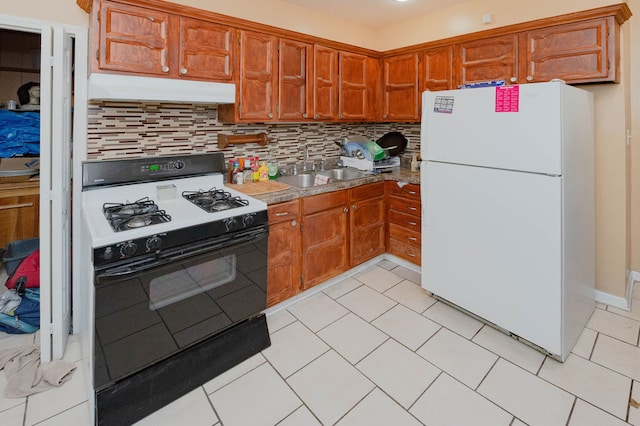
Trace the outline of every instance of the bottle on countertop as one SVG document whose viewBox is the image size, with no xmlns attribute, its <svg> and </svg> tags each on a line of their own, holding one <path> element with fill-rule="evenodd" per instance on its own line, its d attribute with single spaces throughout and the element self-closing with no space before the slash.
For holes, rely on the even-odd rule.
<svg viewBox="0 0 640 426">
<path fill-rule="evenodd" d="M 238 183 L 237 180 L 238 172 L 243 172 L 240 168 L 239 163 L 236 159 L 233 163 L 232 169 L 229 182 L 232 183 Z"/>
<path fill-rule="evenodd" d="M 266 162 L 265 163 L 264 161 L 260 163 L 260 166 L 258 170 L 259 176 L 259 181 L 267 181 L 269 178 L 268 172 L 268 168 Z"/>
<path fill-rule="evenodd" d="M 245 166 L 243 173 L 244 181 L 246 183 L 251 183 L 253 180 L 253 171 L 251 167 L 249 166 Z"/>
</svg>

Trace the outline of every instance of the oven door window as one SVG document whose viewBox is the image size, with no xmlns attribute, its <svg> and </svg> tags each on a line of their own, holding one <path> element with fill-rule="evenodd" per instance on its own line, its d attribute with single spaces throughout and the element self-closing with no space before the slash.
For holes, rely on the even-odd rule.
<svg viewBox="0 0 640 426">
<path fill-rule="evenodd" d="M 157 310 L 168 305 L 174 304 L 196 295 L 231 282 L 236 279 L 236 254 L 232 254 L 219 258 L 210 260 L 190 266 L 185 266 L 174 272 L 152 279 L 149 284 L 149 309 Z"/>
<path fill-rule="evenodd" d="M 266 309 L 267 232 L 250 240 L 207 251 L 200 250 L 197 255 L 182 255 L 149 269 L 125 274 L 119 272 L 109 276 L 107 270 L 102 277 L 96 274 L 95 371 L 95 389 L 103 387 L 203 340 L 212 337 L 237 323 L 257 314 Z"/>
</svg>

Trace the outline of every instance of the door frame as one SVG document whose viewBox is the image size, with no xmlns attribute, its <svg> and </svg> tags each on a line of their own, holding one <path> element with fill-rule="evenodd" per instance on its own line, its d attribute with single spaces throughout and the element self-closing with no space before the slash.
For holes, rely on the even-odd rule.
<svg viewBox="0 0 640 426">
<path fill-rule="evenodd" d="M 40 255 L 41 259 L 41 324 L 40 337 L 41 361 L 46 362 L 63 357 L 66 336 L 55 336 L 62 344 L 52 345 L 55 329 L 70 329 L 73 334 L 89 334 L 86 305 L 87 289 L 82 286 L 82 265 L 83 241 L 81 237 L 81 202 L 80 204 L 81 184 L 71 184 L 72 199 L 77 200 L 72 206 L 71 215 L 71 232 L 72 250 L 68 253 L 58 253 L 62 260 L 61 264 L 52 264 L 52 255 L 51 248 L 56 245 L 41 239 Z M 41 34 L 41 45 L 46 42 L 51 43 L 58 33 L 69 34 L 75 41 L 73 59 L 74 72 L 73 79 L 74 91 L 71 159 L 68 172 L 80 182 L 82 174 L 81 165 L 86 158 L 87 121 L 88 35 L 88 28 L 7 15 L 0 14 L 0 28 L 29 33 Z M 51 139 L 51 133 L 61 126 L 52 126 L 53 109 L 57 106 L 58 100 L 53 98 L 53 85 L 50 81 L 54 65 L 58 66 L 61 59 L 55 56 L 59 50 L 51 46 L 42 46 L 41 55 L 40 85 L 41 89 L 41 135 Z M 55 199 L 60 199 L 61 195 L 54 190 L 50 190 L 50 179 L 41 176 L 40 187 L 40 233 L 51 237 L 51 227 L 49 203 Z M 70 286 L 71 294 L 60 294 L 55 292 L 56 286 L 52 286 L 51 277 L 61 275 L 50 268 L 67 268 L 71 281 Z M 54 322 L 62 320 L 55 317 L 60 309 L 53 304 L 64 299 L 70 304 L 73 313 L 72 324 L 68 324 L 63 327 L 56 327 Z M 50 151 L 48 149 L 40 156 L 41 172 L 52 168 Z M 89 353 L 83 347 L 83 356 L 87 357 Z"/>
</svg>

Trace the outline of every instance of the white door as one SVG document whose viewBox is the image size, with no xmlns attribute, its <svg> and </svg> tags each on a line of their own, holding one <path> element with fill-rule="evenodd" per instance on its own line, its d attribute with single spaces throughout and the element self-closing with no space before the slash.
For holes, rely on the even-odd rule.
<svg viewBox="0 0 640 426">
<path fill-rule="evenodd" d="M 46 107 L 42 105 L 41 136 L 41 148 L 41 171 L 40 246 L 42 254 L 41 267 L 41 356 L 43 363 L 62 357 L 69 333 L 71 321 L 71 226 L 70 215 L 72 132 L 72 96 L 73 37 L 62 26 L 53 26 L 42 31 L 42 49 L 41 86 Z"/>
<path fill-rule="evenodd" d="M 422 286 L 429 291 L 459 306 L 556 354 L 561 355 L 562 261 L 562 214 L 561 191 L 562 178 L 536 174 L 440 163 L 426 162 L 421 170 L 423 184 L 421 188 L 424 203 L 422 237 Z"/>
</svg>

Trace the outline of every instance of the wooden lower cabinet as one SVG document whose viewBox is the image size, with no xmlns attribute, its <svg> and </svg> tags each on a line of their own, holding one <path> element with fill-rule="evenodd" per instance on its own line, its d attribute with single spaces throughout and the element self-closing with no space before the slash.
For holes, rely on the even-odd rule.
<svg viewBox="0 0 640 426">
<path fill-rule="evenodd" d="M 413 263 L 420 264 L 420 200 L 419 185 L 407 185 L 401 188 L 395 182 L 388 181 L 363 185 L 348 189 L 311 196 L 296 200 L 268 206 L 270 230 L 269 239 L 267 297 L 267 305 L 272 306 L 344 272 L 387 251 Z"/>
<path fill-rule="evenodd" d="M 0 231 L 0 248 L 6 248 L 7 244 L 16 241 L 35 237 L 39 236 L 39 182 L 24 182 L 26 183 L 4 184 L 0 184 Z"/>
<path fill-rule="evenodd" d="M 417 265 L 421 265 L 421 215 L 420 186 L 416 184 L 408 184 L 400 187 L 397 182 L 387 181 L 385 189 L 387 201 L 387 252 Z"/>
<path fill-rule="evenodd" d="M 348 210 L 348 191 L 344 190 L 302 198 L 302 271 L 303 279 L 302 288 L 307 289 L 316 285 L 345 271 L 349 268 Z"/>
<path fill-rule="evenodd" d="M 350 209 L 349 215 L 350 235 L 350 268 L 384 253 L 385 249 L 385 215 L 384 182 L 379 182 L 349 189 Z"/>
<path fill-rule="evenodd" d="M 268 257 L 267 298 L 267 306 L 271 306 L 296 295 L 300 290 L 301 274 L 300 208 L 298 199 L 291 201 L 273 205 L 268 207 L 269 224 Z"/>
</svg>

